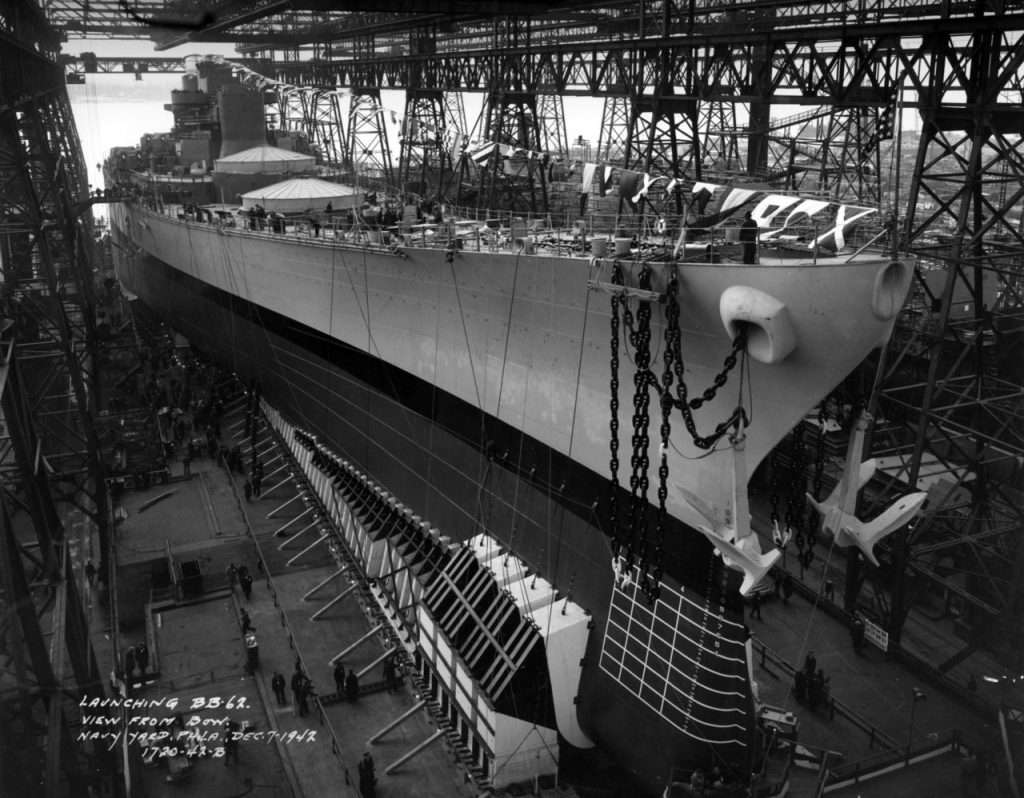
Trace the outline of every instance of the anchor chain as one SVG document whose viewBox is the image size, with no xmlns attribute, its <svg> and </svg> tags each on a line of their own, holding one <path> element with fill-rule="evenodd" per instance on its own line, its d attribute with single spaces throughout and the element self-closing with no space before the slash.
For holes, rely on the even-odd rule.
<svg viewBox="0 0 1024 798">
<path fill-rule="evenodd" d="M 609 520 L 612 536 L 612 557 L 619 557 L 623 548 L 618 519 L 618 508 L 617 501 L 619 489 L 618 471 L 619 467 L 619 391 L 620 302 L 622 298 L 614 293 L 611 297 L 611 349 L 609 398 L 610 408 L 610 474 L 612 484 L 609 499 Z M 623 279 L 621 267 L 616 261 L 612 276 L 612 283 L 622 284 Z"/>
<path fill-rule="evenodd" d="M 694 446 L 710 450 L 731 429 L 748 424 L 744 407 L 738 407 L 708 435 L 699 435 L 693 412 L 714 399 L 737 365 L 746 345 L 746 330 L 741 328 L 711 385 L 694 398 L 690 398 L 684 375 L 685 363 L 682 357 L 678 276 L 673 269 L 667 285 L 665 344 L 663 352 L 663 372 L 660 379 L 651 369 L 651 302 L 641 302 L 635 316 L 624 295 L 616 294 L 611 299 L 610 466 L 612 494 L 609 500 L 609 518 L 612 529 L 612 554 L 620 563 L 620 572 L 630 569 L 638 560 L 640 568 L 640 589 L 652 604 L 659 598 L 667 514 L 668 476 L 667 450 L 670 444 L 672 408 L 679 409 Z M 620 331 L 624 328 L 634 353 L 634 400 L 630 485 L 630 530 L 622 531 L 619 522 L 617 495 L 619 487 L 619 407 Z M 647 521 L 650 457 L 650 387 L 658 392 L 661 414 L 657 496 L 658 502 L 653 548 L 649 548 Z M 637 278 L 640 289 L 650 290 L 653 270 L 645 264 Z M 622 264 L 614 261 L 611 282 L 621 286 L 625 282 Z"/>
<path fill-rule="evenodd" d="M 641 590 L 647 591 L 647 521 L 646 514 L 649 477 L 650 418 L 649 414 L 650 396 L 647 376 L 650 371 L 650 328 L 651 308 L 649 302 L 641 302 L 636 315 L 637 327 L 630 330 L 630 342 L 633 347 L 636 370 L 634 374 L 634 405 L 630 485 L 631 491 L 631 539 L 637 541 L 636 551 L 641 573 Z M 646 263 L 639 274 L 639 287 L 649 291 L 652 270 Z M 627 309 L 627 319 L 631 320 L 632 313 Z"/>
</svg>

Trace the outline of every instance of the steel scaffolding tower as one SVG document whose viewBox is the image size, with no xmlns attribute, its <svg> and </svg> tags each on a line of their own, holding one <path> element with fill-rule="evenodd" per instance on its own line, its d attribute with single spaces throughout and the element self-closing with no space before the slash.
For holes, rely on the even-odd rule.
<svg viewBox="0 0 1024 798">
<path fill-rule="evenodd" d="M 94 765 L 107 754 L 72 739 L 72 726 L 79 723 L 78 700 L 85 695 L 103 696 L 103 685 L 92 649 L 64 526 L 66 514 L 82 512 L 99 535 L 104 583 L 109 559 L 109 516 L 103 466 L 92 420 L 98 398 L 91 236 L 82 215 L 89 208 L 84 166 L 58 58 L 59 39 L 39 12 L 26 3 L 13 18 L 14 28 L 0 33 L 0 262 L 3 272 L 2 367 L 3 446 L 0 452 L 0 603 L 4 608 L 4 656 L 0 662 L 1 790 L 5 794 L 83 795 L 102 784 L 93 781 Z"/>
<path fill-rule="evenodd" d="M 1024 549 L 1019 539 L 1024 517 L 1019 487 L 1024 446 L 1024 391 L 1020 364 L 1008 354 L 1019 346 L 1024 328 L 1024 233 L 1020 227 L 1019 204 L 1024 195 L 1024 140 L 1021 136 L 1020 65 L 1024 60 L 1024 44 L 1018 34 L 993 29 L 974 32 L 966 42 L 949 35 L 926 36 L 920 56 L 934 82 L 919 88 L 922 127 L 902 230 L 922 259 L 917 290 L 890 348 L 893 375 L 884 383 L 880 409 L 897 424 L 878 438 L 879 451 L 900 461 L 896 479 L 913 486 L 927 476 L 934 488 L 927 515 L 895 540 L 892 565 L 903 576 L 891 589 L 890 633 L 899 636 L 906 613 L 915 600 L 910 575 L 957 595 L 957 612 L 965 623 L 965 655 L 986 638 L 1019 668 L 1024 665 L 1020 619 L 1024 603 Z M 938 84 L 963 99 L 954 103 L 933 90 Z"/>
<path fill-rule="evenodd" d="M 426 196 L 435 193 L 437 185 L 452 168 L 451 154 L 444 146 L 446 129 L 444 93 L 427 89 L 407 89 L 400 146 L 399 169 L 399 186 L 403 192 Z"/>
</svg>

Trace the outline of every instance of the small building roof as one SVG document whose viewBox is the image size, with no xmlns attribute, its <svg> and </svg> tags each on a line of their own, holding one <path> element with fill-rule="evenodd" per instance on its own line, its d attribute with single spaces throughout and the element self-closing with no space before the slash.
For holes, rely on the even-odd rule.
<svg viewBox="0 0 1024 798">
<path fill-rule="evenodd" d="M 225 173 L 291 173 L 311 171 L 315 166 L 314 156 L 266 145 L 247 149 L 215 160 L 214 171 Z"/>
<path fill-rule="evenodd" d="M 297 212 L 309 210 L 323 210 L 328 202 L 336 209 L 348 208 L 358 204 L 359 195 L 357 189 L 351 186 L 313 178 L 294 178 L 246 192 L 241 195 L 243 208 L 250 208 L 258 204 L 270 211 Z"/>
</svg>

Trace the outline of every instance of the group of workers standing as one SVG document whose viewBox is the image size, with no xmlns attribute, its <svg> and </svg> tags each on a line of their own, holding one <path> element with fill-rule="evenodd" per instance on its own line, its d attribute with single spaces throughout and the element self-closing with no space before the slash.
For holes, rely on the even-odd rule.
<svg viewBox="0 0 1024 798">
<path fill-rule="evenodd" d="M 814 652 L 810 651 L 806 656 L 803 668 L 794 674 L 794 693 L 798 702 L 807 704 L 813 712 L 819 705 L 827 703 L 829 692 L 829 678 L 824 675 L 823 669 L 817 667 L 817 662 Z"/>
</svg>

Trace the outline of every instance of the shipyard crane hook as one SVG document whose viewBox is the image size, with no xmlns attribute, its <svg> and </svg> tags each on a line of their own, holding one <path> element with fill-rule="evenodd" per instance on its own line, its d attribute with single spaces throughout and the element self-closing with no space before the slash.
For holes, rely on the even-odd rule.
<svg viewBox="0 0 1024 798">
<path fill-rule="evenodd" d="M 857 419 L 849 443 L 844 471 L 837 485 L 828 497 L 819 503 L 809 492 L 806 497 L 822 517 L 822 528 L 832 534 L 837 545 L 847 547 L 855 545 L 874 566 L 879 565 L 874 553 L 874 547 L 879 540 L 901 527 L 917 514 L 927 497 L 927 492 L 916 491 L 900 498 L 874 519 L 868 522 L 861 522 L 854 513 L 858 493 L 870 480 L 876 472 L 878 462 L 874 459 L 859 462 L 863 448 L 863 440 L 873 417 L 864 410 Z"/>
<path fill-rule="evenodd" d="M 763 554 L 757 535 L 751 530 L 745 454 L 745 435 L 741 428 L 730 439 L 733 455 L 731 512 L 727 510 L 723 519 L 698 497 L 684 489 L 680 489 L 685 501 L 709 523 L 698 528 L 712 544 L 727 566 L 744 574 L 739 593 L 748 597 L 781 556 L 779 548 Z"/>
</svg>

